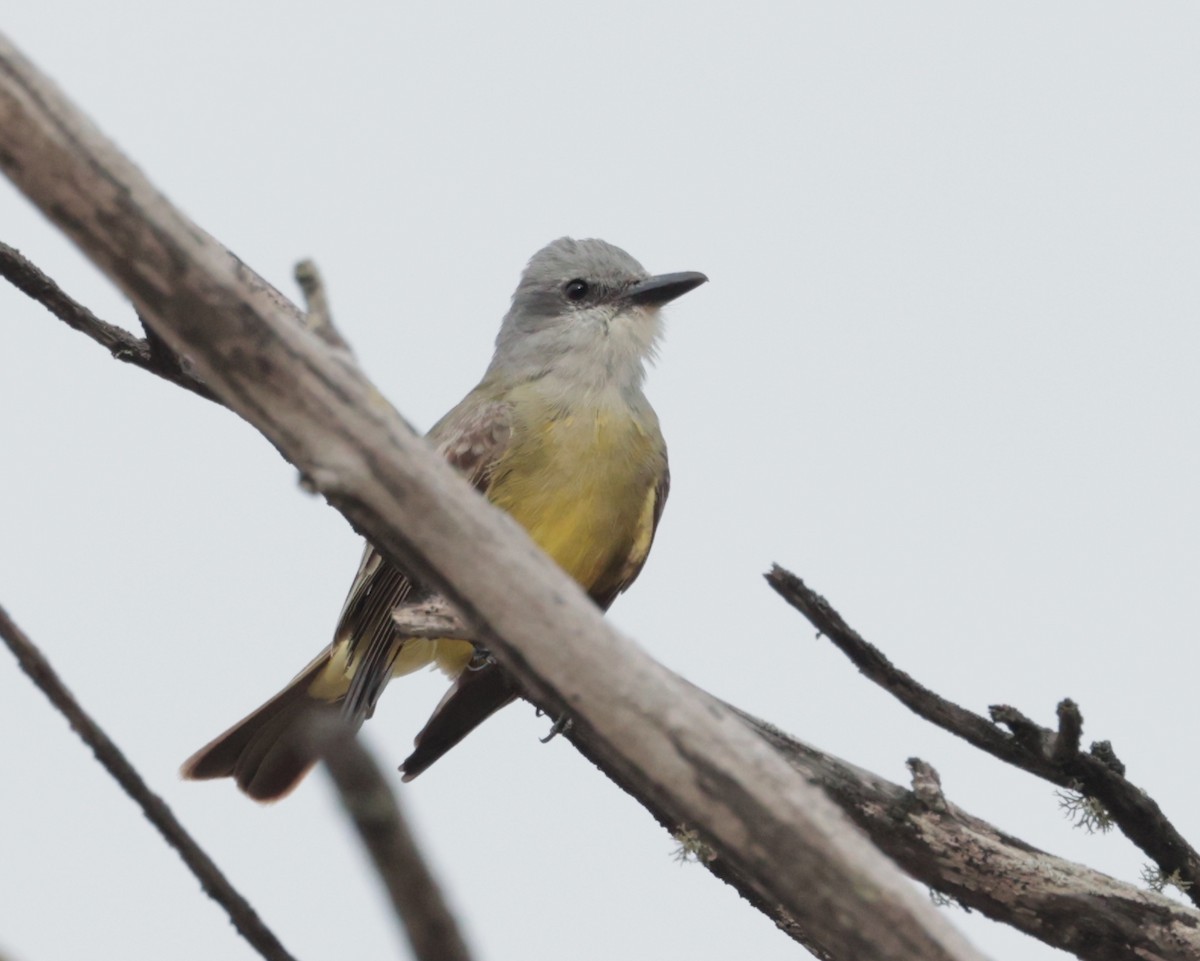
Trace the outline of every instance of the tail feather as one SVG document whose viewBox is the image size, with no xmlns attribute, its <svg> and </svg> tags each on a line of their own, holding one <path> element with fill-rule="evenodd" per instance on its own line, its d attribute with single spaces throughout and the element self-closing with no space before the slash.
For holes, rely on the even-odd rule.
<svg viewBox="0 0 1200 961">
<path fill-rule="evenodd" d="M 370 710 L 347 711 L 350 678 L 343 671 L 344 649 L 322 651 L 285 689 L 190 757 L 180 769 L 184 779 L 202 780 L 232 777 L 244 793 L 259 801 L 277 801 L 294 789 L 318 759 L 310 734 L 310 721 L 318 716 L 340 717 L 357 728 Z M 433 661 L 458 677 L 415 740 L 414 751 L 401 767 L 406 781 L 421 773 L 488 717 L 517 697 L 517 690 L 502 669 L 490 660 L 477 667 L 464 667 L 474 647 L 467 642 L 441 641 L 416 648 L 413 655 L 392 665 L 403 674 Z"/>
<path fill-rule="evenodd" d="M 329 652 L 323 652 L 285 688 L 262 706 L 198 751 L 182 765 L 181 773 L 184 778 L 198 780 L 234 777 L 242 790 L 258 801 L 272 801 L 283 797 L 295 787 L 317 760 L 306 735 L 307 721 L 314 714 L 340 711 L 337 703 L 316 699 L 308 692 L 314 681 L 329 661 Z"/>
<path fill-rule="evenodd" d="M 458 743 L 477 726 L 498 710 L 518 697 L 517 688 L 500 666 L 490 661 L 480 667 L 463 670 L 414 741 L 414 750 L 401 766 L 404 781 L 411 781 Z"/>
</svg>

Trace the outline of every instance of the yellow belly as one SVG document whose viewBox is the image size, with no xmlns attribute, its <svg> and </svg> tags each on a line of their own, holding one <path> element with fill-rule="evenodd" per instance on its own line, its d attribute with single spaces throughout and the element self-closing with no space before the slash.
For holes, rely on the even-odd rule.
<svg viewBox="0 0 1200 961">
<path fill-rule="evenodd" d="M 665 450 L 652 413 L 647 421 L 637 422 L 625 408 L 602 408 L 567 414 L 528 398 L 516 408 L 526 415 L 516 421 L 508 448 L 490 472 L 485 494 L 492 503 L 511 514 L 552 558 L 595 599 L 611 598 L 649 551 L 654 525 L 656 488 L 666 469 Z M 471 643 L 455 639 L 404 639 L 391 664 L 391 676 L 402 676 L 434 663 L 451 677 L 459 675 L 476 651 Z M 331 701 L 343 695 L 360 664 L 347 662 L 348 644 L 336 646 L 329 663 L 309 689 L 312 696 Z"/>
<path fill-rule="evenodd" d="M 642 529 L 653 522 L 653 514 L 645 509 L 666 464 L 655 425 L 641 425 L 624 411 L 600 409 L 542 420 L 538 426 L 515 431 L 510 447 L 495 469 L 486 495 L 494 504 L 510 513 L 554 560 L 590 594 L 603 594 L 626 566 L 636 545 L 646 539 Z"/>
</svg>

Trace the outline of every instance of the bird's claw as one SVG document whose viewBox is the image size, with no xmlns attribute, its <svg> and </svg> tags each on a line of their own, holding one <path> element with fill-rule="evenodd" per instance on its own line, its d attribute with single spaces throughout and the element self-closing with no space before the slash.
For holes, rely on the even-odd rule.
<svg viewBox="0 0 1200 961">
<path fill-rule="evenodd" d="M 495 664 L 496 661 L 493 655 L 485 648 L 476 646 L 472 657 L 467 666 L 467 671 L 477 671 Z"/>
<path fill-rule="evenodd" d="M 564 714 L 554 721 L 548 734 L 544 737 L 539 739 L 540 743 L 545 744 L 549 742 L 559 735 L 564 734 L 570 730 L 573 724 L 572 718 L 568 714 Z"/>
</svg>

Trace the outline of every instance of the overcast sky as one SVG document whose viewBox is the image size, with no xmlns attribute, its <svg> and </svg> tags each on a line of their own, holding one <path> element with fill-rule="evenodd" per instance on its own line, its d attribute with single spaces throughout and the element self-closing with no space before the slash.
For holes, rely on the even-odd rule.
<svg viewBox="0 0 1200 961">
<path fill-rule="evenodd" d="M 970 708 L 1010 702 L 1046 724 L 1064 695 L 1082 704 L 1086 741 L 1106 739 L 1187 837 L 1200 842 L 1195 595 L 1200 578 L 1200 357 L 1200 9 L 1191 4 L 1048 3 L 508 4 L 91 3 L 44 0 L 7 7 L 1 28 L 195 220 L 288 294 L 295 260 L 312 255 L 325 273 L 339 324 L 380 389 L 412 423 L 426 429 L 479 379 L 518 274 L 531 252 L 558 235 L 603 236 L 656 271 L 705 270 L 712 282 L 671 306 L 662 358 L 647 383 L 670 447 L 673 487 L 654 550 L 638 585 L 612 609 L 615 622 L 676 672 L 819 747 L 901 783 L 913 754 L 936 766 L 950 800 L 1031 843 L 1136 883 L 1144 857 L 1120 836 L 1089 836 L 1064 820 L 1051 787 L 990 760 L 916 719 L 865 680 L 766 588 L 759 575 L 775 560 L 804 577 L 905 670 Z M 182 784 L 175 771 L 189 753 L 279 688 L 330 638 L 361 544 L 338 514 L 297 488 L 293 469 L 236 416 L 108 357 L 6 285 L 0 292 L 0 601 L 300 959 L 403 954 L 383 898 L 320 773 L 282 804 L 259 808 L 226 783 Z M 415 783 L 397 787 L 481 959 L 796 958 L 796 945 L 701 868 L 675 864 L 671 839 L 562 741 L 539 745 L 548 724 L 523 703 L 506 709 Z M 255 956 L 16 667 L 0 656 L 0 949 L 19 961 L 248 959 Z M 123 299 L 6 183 L 0 183 L 0 239 L 19 248 L 105 319 L 131 324 Z M 445 686 L 425 674 L 390 688 L 365 737 L 391 771 Z M 994 958 L 1064 957 L 976 915 L 945 913 Z"/>
</svg>

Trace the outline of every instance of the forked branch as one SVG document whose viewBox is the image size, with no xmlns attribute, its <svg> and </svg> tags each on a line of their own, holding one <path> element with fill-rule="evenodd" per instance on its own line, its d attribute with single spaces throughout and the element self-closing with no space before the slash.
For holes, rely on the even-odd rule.
<svg viewBox="0 0 1200 961">
<path fill-rule="evenodd" d="M 148 328 L 146 339 L 138 338 L 123 328 L 103 320 L 71 297 L 53 280 L 13 247 L 0 241 L 0 275 L 72 328 L 84 334 L 105 348 L 116 359 L 141 368 L 209 400 L 220 403 L 204 383 L 185 370 L 173 353 Z"/>
<path fill-rule="evenodd" d="M 541 552 L 513 520 L 491 507 L 405 424 L 351 360 L 301 324 L 297 308 L 181 213 L 12 46 L 0 39 L 0 163 L 8 177 L 120 287 L 152 328 L 228 406 L 258 428 L 343 515 L 391 560 L 443 594 L 480 631 L 480 639 L 538 703 L 585 726 L 622 774 L 677 822 L 696 826 L 719 856 L 740 870 L 761 901 L 778 905 L 813 944 L 830 957 L 962 961 L 979 957 L 828 800 L 726 709 L 702 696 L 618 634 L 574 583 Z"/>
<path fill-rule="evenodd" d="M 1058 706 L 1058 730 L 1038 725 L 1013 707 L 1001 705 L 991 707 L 991 721 L 935 693 L 892 664 L 882 652 L 859 635 L 824 598 L 812 591 L 799 577 L 776 565 L 765 577 L 773 589 L 804 616 L 869 678 L 921 717 L 958 736 L 995 757 L 1054 784 L 1097 800 L 1124 834 L 1154 861 L 1164 877 L 1178 877 L 1191 900 L 1200 905 L 1200 857 L 1148 794 L 1125 778 L 1125 769 L 1108 742 L 1095 742 L 1087 753 L 1080 750 L 1082 716 L 1075 702 L 1065 699 Z"/>
</svg>

